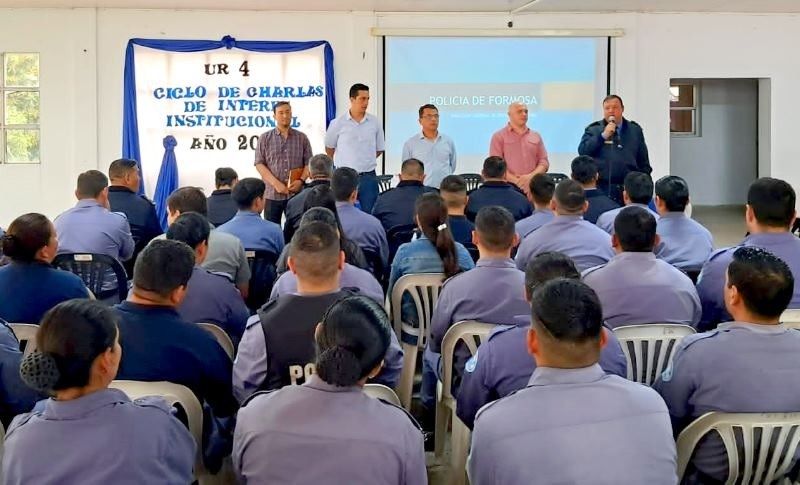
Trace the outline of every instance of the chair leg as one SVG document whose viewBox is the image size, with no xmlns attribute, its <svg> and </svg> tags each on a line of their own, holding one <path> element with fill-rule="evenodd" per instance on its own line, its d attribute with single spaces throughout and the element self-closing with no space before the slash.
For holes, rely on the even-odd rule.
<svg viewBox="0 0 800 485">
<path fill-rule="evenodd" d="M 437 382 L 437 394 L 435 420 L 435 447 L 434 449 L 436 458 L 440 460 L 444 452 L 444 445 L 446 438 L 448 423 L 451 412 L 442 400 L 442 386 L 441 382 Z"/>
<path fill-rule="evenodd" d="M 466 468 L 467 456 L 469 451 L 471 432 L 461 420 L 456 415 L 454 410 L 452 410 L 451 461 L 449 485 L 464 485 L 466 482 Z"/>
<path fill-rule="evenodd" d="M 403 368 L 398 388 L 398 396 L 402 405 L 405 409 L 410 411 L 411 402 L 418 349 L 416 345 L 411 345 L 406 343 L 402 343 L 403 353 Z"/>
</svg>

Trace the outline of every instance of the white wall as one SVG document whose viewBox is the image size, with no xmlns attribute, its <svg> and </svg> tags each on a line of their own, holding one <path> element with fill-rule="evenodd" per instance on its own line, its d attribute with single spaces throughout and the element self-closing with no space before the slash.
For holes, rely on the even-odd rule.
<svg viewBox="0 0 800 485">
<path fill-rule="evenodd" d="M 42 117 L 43 139 L 41 167 L 0 167 L 0 224 L 5 225 L 23 210 L 41 210 L 52 216 L 73 203 L 70 196 L 77 172 L 91 165 L 104 170 L 121 152 L 122 81 L 125 45 L 129 38 L 216 39 L 228 34 L 240 39 L 297 40 L 324 39 L 333 44 L 339 107 L 346 107 L 346 88 L 356 80 L 377 87 L 379 77 L 379 40 L 369 35 L 369 27 L 505 28 L 509 19 L 519 28 L 623 28 L 626 36 L 614 40 L 614 90 L 625 99 L 626 115 L 644 126 L 656 178 L 669 172 L 670 146 L 668 107 L 669 78 L 770 78 L 772 98 L 770 152 L 772 176 L 784 178 L 795 185 L 800 183 L 800 171 L 793 169 L 793 163 L 800 155 L 800 145 L 794 142 L 794 117 L 800 110 L 800 99 L 793 93 L 800 76 L 800 66 L 784 53 L 800 41 L 800 18 L 796 15 L 698 14 L 533 14 L 516 16 L 477 14 L 414 14 L 163 11 L 102 9 L 28 10 L 0 9 L 0 50 L 39 50 L 42 54 Z"/>
<path fill-rule="evenodd" d="M 700 120 L 700 131 L 697 137 L 673 136 L 670 144 L 671 173 L 686 178 L 691 191 L 693 205 L 716 205 L 741 204 L 750 183 L 757 178 L 757 157 L 758 79 L 706 79 L 699 82 Z"/>
</svg>

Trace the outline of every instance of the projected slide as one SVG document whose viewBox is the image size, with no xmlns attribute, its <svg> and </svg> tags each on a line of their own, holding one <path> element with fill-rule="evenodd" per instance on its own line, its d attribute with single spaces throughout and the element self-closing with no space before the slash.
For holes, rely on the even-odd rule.
<svg viewBox="0 0 800 485">
<path fill-rule="evenodd" d="M 527 104 L 530 112 L 528 126 L 541 134 L 549 154 L 552 172 L 569 173 L 569 163 L 577 154 L 577 147 L 586 124 L 601 117 L 601 101 L 606 92 L 607 38 L 444 38 L 386 37 L 385 72 L 386 173 L 398 174 L 403 143 L 412 135 L 419 132 L 418 107 L 429 102 L 438 107 L 440 116 L 439 131 L 454 139 L 458 156 L 456 173 L 479 172 L 488 151 L 491 135 L 508 123 L 507 108 L 511 102 L 519 101 Z"/>
</svg>

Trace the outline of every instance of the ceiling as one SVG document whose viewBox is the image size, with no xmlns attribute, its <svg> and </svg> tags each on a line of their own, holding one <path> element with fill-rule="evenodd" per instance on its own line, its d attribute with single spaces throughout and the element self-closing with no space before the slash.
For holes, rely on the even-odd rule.
<svg viewBox="0 0 800 485">
<path fill-rule="evenodd" d="M 78 7 L 103 8 L 177 9 L 210 10 L 341 11 L 410 12 L 511 12 L 517 10 L 521 13 L 552 12 L 740 12 L 763 13 L 800 13 L 800 0 L 558 0 L 338 0 L 293 0 L 289 9 L 285 0 L 183 0 L 0 0 L 0 7 L 37 8 L 74 8 Z"/>
</svg>

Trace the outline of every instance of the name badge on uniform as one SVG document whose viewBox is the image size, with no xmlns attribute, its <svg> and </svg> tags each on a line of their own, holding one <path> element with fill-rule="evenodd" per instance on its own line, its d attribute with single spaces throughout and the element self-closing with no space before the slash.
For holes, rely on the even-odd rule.
<svg viewBox="0 0 800 485">
<path fill-rule="evenodd" d="M 604 144 L 610 145 L 613 145 L 613 140 L 609 139 L 607 140 L 606 141 L 605 139 Z"/>
</svg>

